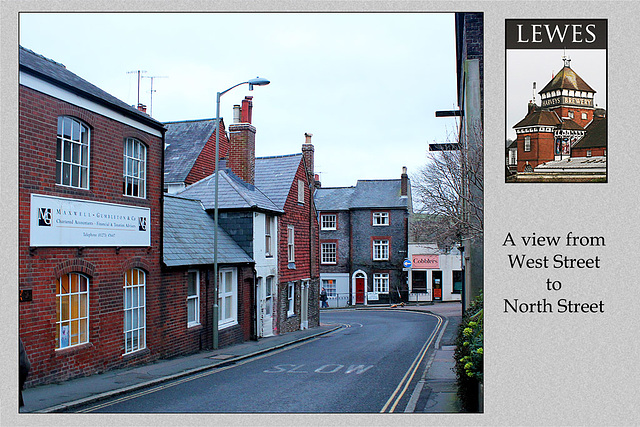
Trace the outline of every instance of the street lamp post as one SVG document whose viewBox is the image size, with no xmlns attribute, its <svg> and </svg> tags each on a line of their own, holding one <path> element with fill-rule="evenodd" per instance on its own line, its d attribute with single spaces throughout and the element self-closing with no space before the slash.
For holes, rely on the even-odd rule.
<svg viewBox="0 0 640 427">
<path fill-rule="evenodd" d="M 216 101 L 215 150 L 215 166 L 214 189 L 214 271 L 214 294 L 213 317 L 213 349 L 218 349 L 218 340 L 219 310 L 218 302 L 219 288 L 218 259 L 218 188 L 219 164 L 219 134 L 220 112 L 220 102 L 221 96 L 238 86 L 245 84 L 249 84 L 249 90 L 252 91 L 254 86 L 262 86 L 267 85 L 271 82 L 266 79 L 258 77 L 235 85 L 221 92 L 217 93 Z"/>
</svg>

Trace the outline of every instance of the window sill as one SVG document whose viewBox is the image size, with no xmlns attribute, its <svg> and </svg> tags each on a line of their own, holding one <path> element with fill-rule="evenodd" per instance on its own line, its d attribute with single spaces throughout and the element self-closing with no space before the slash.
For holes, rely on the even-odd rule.
<svg viewBox="0 0 640 427">
<path fill-rule="evenodd" d="M 62 348 L 55 349 L 55 354 L 57 355 L 61 355 L 72 352 L 84 350 L 94 346 L 91 342 L 87 342 L 85 343 L 79 344 Z"/>
<path fill-rule="evenodd" d="M 125 360 L 143 356 L 148 355 L 151 351 L 146 347 L 122 355 L 122 358 Z"/>
<path fill-rule="evenodd" d="M 219 323 L 218 325 L 218 329 L 219 331 L 233 326 L 238 325 L 237 319 L 236 321 L 234 318 L 234 320 L 226 322 L 227 323 Z"/>
<path fill-rule="evenodd" d="M 188 323 L 187 326 L 188 329 L 199 327 L 203 326 L 198 322 L 191 322 L 193 323 Z"/>
</svg>

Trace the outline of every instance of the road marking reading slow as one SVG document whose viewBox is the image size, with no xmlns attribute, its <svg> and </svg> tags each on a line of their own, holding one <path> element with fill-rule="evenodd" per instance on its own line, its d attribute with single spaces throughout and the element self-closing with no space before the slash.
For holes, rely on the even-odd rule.
<svg viewBox="0 0 640 427">
<path fill-rule="evenodd" d="M 359 375 L 374 367 L 376 365 L 350 365 L 345 368 L 345 365 L 339 364 L 325 364 L 315 369 L 311 366 L 303 364 L 280 364 L 263 371 L 264 373 L 277 374 L 275 373 L 304 374 L 310 374 L 314 373 L 323 374 L 333 374 L 341 372 L 345 374 L 354 374 Z"/>
</svg>

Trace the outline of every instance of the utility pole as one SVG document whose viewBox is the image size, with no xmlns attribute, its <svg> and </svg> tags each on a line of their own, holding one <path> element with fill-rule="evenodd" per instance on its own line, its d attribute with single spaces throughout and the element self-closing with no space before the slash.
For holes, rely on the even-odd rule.
<svg viewBox="0 0 640 427">
<path fill-rule="evenodd" d="M 150 80 L 150 115 L 153 116 L 153 109 L 152 111 L 153 105 L 153 94 L 155 91 L 153 88 L 153 83 L 155 78 L 168 78 L 168 76 L 141 76 L 144 78 L 149 78 Z"/>
<path fill-rule="evenodd" d="M 135 70 L 133 71 L 128 71 L 127 74 L 133 74 L 137 73 L 137 101 L 136 108 L 138 108 L 140 104 L 140 83 L 141 75 L 142 73 L 146 73 L 148 71 L 140 70 Z"/>
</svg>

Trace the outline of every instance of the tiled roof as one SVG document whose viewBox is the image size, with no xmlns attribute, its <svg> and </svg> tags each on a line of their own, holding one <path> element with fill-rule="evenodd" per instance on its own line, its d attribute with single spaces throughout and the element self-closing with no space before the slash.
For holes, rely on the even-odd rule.
<svg viewBox="0 0 640 427">
<path fill-rule="evenodd" d="M 595 118 L 586 129 L 586 134 L 573 148 L 586 148 L 607 147 L 607 122 L 606 118 Z"/>
<path fill-rule="evenodd" d="M 584 128 L 571 119 L 564 119 L 560 125 L 556 126 L 560 129 L 571 130 L 584 130 Z"/>
<path fill-rule="evenodd" d="M 568 66 L 564 66 L 544 88 L 538 93 L 542 94 L 542 93 L 558 89 L 567 89 L 583 91 L 595 93 L 596 91 L 593 89 Z"/>
<path fill-rule="evenodd" d="M 283 209 L 288 195 L 290 191 L 296 174 L 302 158 L 302 153 L 297 154 L 256 158 L 255 169 L 255 185 L 261 189 L 280 209 Z"/>
<path fill-rule="evenodd" d="M 316 190 L 315 198 L 316 207 L 320 211 L 342 210 L 362 208 L 405 208 L 409 207 L 409 197 L 401 197 L 401 179 L 395 179 L 393 180 L 359 180 L 355 187 L 320 188 Z"/>
<path fill-rule="evenodd" d="M 220 171 L 218 183 L 218 205 L 220 209 L 256 209 L 270 212 L 281 213 L 284 211 L 278 206 L 257 187 L 246 183 L 239 178 L 228 169 Z M 200 200 L 206 209 L 214 209 L 215 205 L 215 173 L 189 186 L 177 194 L 182 197 Z"/>
<path fill-rule="evenodd" d="M 214 260 L 214 221 L 204 210 L 199 201 L 187 199 L 169 195 L 164 195 L 163 261 L 168 266 L 181 266 L 213 264 Z M 218 226 L 218 260 L 219 264 L 244 263 L 254 262 L 222 228 Z"/>
<path fill-rule="evenodd" d="M 351 207 L 350 204 L 352 198 L 355 191 L 355 187 L 341 187 L 337 188 L 320 188 L 316 190 L 315 197 L 315 202 L 317 210 L 321 211 L 340 210 L 347 210 Z"/>
<path fill-rule="evenodd" d="M 131 106 L 78 76 L 70 71 L 62 64 L 56 62 L 20 46 L 19 49 L 19 66 L 20 70 L 37 77 L 48 82 L 85 98 L 117 110 L 126 116 L 134 118 L 139 121 L 157 129 L 163 129 L 163 125 L 148 115 Z"/>
<path fill-rule="evenodd" d="M 197 120 L 165 123 L 167 130 L 165 138 L 164 177 L 165 183 L 184 182 L 205 145 L 215 130 L 215 119 Z"/>
<path fill-rule="evenodd" d="M 512 127 L 517 128 L 523 127 L 542 125 L 551 126 L 555 126 L 561 123 L 560 119 L 558 117 L 555 112 L 535 108 L 535 109 L 526 115 L 525 118 Z"/>
</svg>

